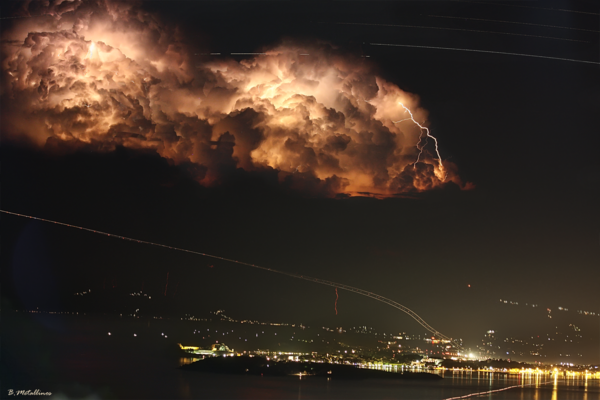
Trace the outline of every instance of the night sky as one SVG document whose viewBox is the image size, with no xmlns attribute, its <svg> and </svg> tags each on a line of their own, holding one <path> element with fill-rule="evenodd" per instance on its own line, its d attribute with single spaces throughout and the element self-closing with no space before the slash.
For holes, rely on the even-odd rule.
<svg viewBox="0 0 600 400">
<path fill-rule="evenodd" d="M 442 184 L 423 191 L 409 190 L 397 196 L 341 196 L 316 178 L 280 181 L 277 168 L 254 169 L 218 164 L 218 177 L 209 185 L 198 182 L 198 166 L 161 156 L 155 149 L 118 144 L 110 149 L 53 138 L 37 143 L 20 130 L 24 121 L 12 118 L 15 96 L 8 86 L 7 48 L 21 31 L 21 44 L 38 17 L 3 19 L 1 184 L 1 209 L 343 283 L 383 295 L 411 308 L 443 334 L 475 341 L 499 324 L 510 324 L 510 315 L 493 308 L 500 298 L 554 307 L 600 311 L 600 165 L 598 131 L 600 125 L 599 8 L 591 1 L 493 2 L 263 2 L 151 1 L 132 5 L 156 17 L 189 59 L 187 66 L 199 66 L 214 59 L 242 61 L 253 57 L 227 54 L 261 52 L 285 43 L 326 47 L 419 98 L 418 106 L 427 111 L 427 126 L 438 140 L 441 157 L 454 164 L 461 184 Z M 334 314 L 335 289 L 229 263 L 3 214 L 1 218 L 2 300 L 11 307 L 68 310 L 74 292 L 104 290 L 114 284 L 125 292 L 142 290 L 162 298 L 168 272 L 169 284 L 166 299 L 175 313 L 224 310 L 231 316 L 331 326 L 370 325 L 390 332 L 423 330 L 405 314 L 375 301 L 342 291 Z M 452 50 L 380 46 L 374 43 L 470 49 L 562 58 L 566 60 Z M 27 16 L 19 4 L 3 4 L 2 16 Z M 28 15 L 47 13 L 32 2 Z"/>
</svg>

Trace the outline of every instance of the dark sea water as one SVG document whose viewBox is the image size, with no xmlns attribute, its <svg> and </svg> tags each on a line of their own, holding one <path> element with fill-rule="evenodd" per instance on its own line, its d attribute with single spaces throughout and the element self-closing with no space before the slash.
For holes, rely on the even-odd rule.
<svg viewBox="0 0 600 400">
<path fill-rule="evenodd" d="M 331 399 L 444 399 L 478 393 L 484 393 L 469 399 L 600 400 L 599 380 L 574 379 L 481 373 L 444 372 L 444 380 L 434 381 L 384 380 L 341 380 L 305 377 L 269 377 L 211 374 L 180 370 L 179 366 L 193 360 L 179 357 L 173 350 L 176 342 L 162 337 L 158 332 L 165 328 L 158 323 L 141 331 L 141 322 L 116 321 L 85 317 L 72 317 L 39 314 L 35 315 L 2 315 L 2 365 L 1 398 L 29 398 L 25 396 L 9 396 L 9 390 L 38 390 L 42 392 L 52 392 L 52 396 L 30 396 L 30 398 L 79 399 Z M 487 394 L 488 391 L 516 386 L 507 390 Z M 133 336 L 134 331 L 141 332 L 138 336 Z"/>
</svg>

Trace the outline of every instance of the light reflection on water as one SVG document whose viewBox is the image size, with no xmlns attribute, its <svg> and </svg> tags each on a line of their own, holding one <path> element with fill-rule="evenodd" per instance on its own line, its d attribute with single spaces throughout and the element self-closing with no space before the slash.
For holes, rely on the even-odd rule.
<svg viewBox="0 0 600 400">
<path fill-rule="evenodd" d="M 179 366 L 187 365 L 200 360 L 202 358 L 188 357 L 180 357 L 179 360 Z"/>
<path fill-rule="evenodd" d="M 550 374 L 533 373 L 513 374 L 482 371 L 472 371 L 448 370 L 443 375 L 447 383 L 451 381 L 451 385 L 441 384 L 445 386 L 444 394 L 453 392 L 453 396 L 444 396 L 443 399 L 469 399 L 486 396 L 490 399 L 555 400 L 561 399 L 596 400 L 600 399 L 600 380 L 584 375 Z"/>
<path fill-rule="evenodd" d="M 192 374 L 189 383 L 191 398 L 196 398 L 203 393 L 209 398 L 246 398 L 257 399 L 266 398 L 295 399 L 379 399 L 387 398 L 420 399 L 445 399 L 453 397 L 485 392 L 491 388 L 495 389 L 518 385 L 505 391 L 470 397 L 494 400 L 510 400 L 515 399 L 532 400 L 590 400 L 600 398 L 600 390 L 596 381 L 592 392 L 583 392 L 572 382 L 560 379 L 546 381 L 534 378 L 530 387 L 527 379 L 518 380 L 519 376 L 493 376 L 490 381 L 490 374 L 477 378 L 476 373 L 470 376 L 449 376 L 443 380 L 434 382 L 414 381 L 378 380 L 373 379 L 358 381 L 330 380 L 306 377 L 302 379 L 249 376 L 240 376 L 209 374 Z M 200 384 L 205 385 L 209 383 L 222 388 L 215 392 L 198 392 Z"/>
<path fill-rule="evenodd" d="M 196 399 L 200 398 L 221 399 L 375 399 L 393 398 L 414 399 L 443 399 L 514 386 L 518 387 L 482 397 L 491 400 L 528 399 L 541 400 L 600 400 L 600 381 L 577 376 L 522 374 L 512 375 L 494 372 L 462 371 L 429 371 L 439 373 L 445 378 L 437 381 L 385 380 L 344 380 L 313 377 L 267 377 L 202 373 L 182 370 L 177 367 L 194 361 L 195 357 L 183 357 L 170 351 L 176 348 L 176 342 L 167 344 L 159 332 L 155 335 L 161 339 L 144 341 L 144 336 L 119 335 L 119 325 L 107 327 L 105 321 L 96 325 L 84 323 L 67 325 L 64 332 L 43 335 L 23 322 L 13 321 L 3 333 L 2 359 L 10 363 L 11 373 L 3 383 L 18 388 L 53 392 L 56 398 L 66 399 L 77 398 L 158 399 Z M 114 333 L 110 336 L 106 335 L 107 330 Z"/>
<path fill-rule="evenodd" d="M 373 379 L 354 381 L 350 381 L 312 377 L 291 378 L 227 375 L 195 373 L 180 375 L 180 393 L 182 398 L 195 398 L 202 396 L 212 398 L 238 398 L 259 399 L 266 398 L 295 399 L 366 399 L 389 398 L 428 399 L 447 399 L 455 397 L 472 398 L 486 398 L 492 400 L 510 400 L 514 399 L 529 400 L 592 400 L 600 399 L 600 381 L 578 377 L 567 377 L 536 374 L 512 374 L 478 371 L 441 371 L 444 377 L 441 381 L 426 381 L 382 380 Z M 203 392 L 202 387 L 206 390 L 208 384 L 212 389 Z M 493 389 L 495 393 L 487 393 Z"/>
</svg>

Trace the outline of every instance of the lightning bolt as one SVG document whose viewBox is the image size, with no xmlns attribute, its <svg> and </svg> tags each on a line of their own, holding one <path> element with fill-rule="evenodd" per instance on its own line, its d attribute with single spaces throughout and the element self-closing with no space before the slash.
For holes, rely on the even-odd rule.
<svg viewBox="0 0 600 400">
<path fill-rule="evenodd" d="M 335 309 L 336 315 L 338 314 L 337 307 L 337 302 L 339 297 L 338 292 L 336 287 L 335 289 L 336 294 L 335 307 L 334 305 Z"/>
<path fill-rule="evenodd" d="M 419 161 L 422 154 L 424 148 L 427 144 L 427 138 L 430 138 L 434 140 L 438 164 L 438 170 L 436 171 L 436 175 L 440 180 L 445 181 L 447 177 L 447 172 L 445 171 L 439 151 L 438 142 L 436 138 L 430 134 L 430 130 L 415 120 L 413 115 L 410 109 L 405 106 L 402 102 L 398 102 L 410 116 L 409 118 L 405 118 L 397 121 L 392 121 L 394 124 L 409 120 L 410 120 L 420 128 L 419 140 L 416 147 L 419 151 L 416 159 L 413 164 L 413 168 L 416 168 L 416 165 Z M 422 141 L 424 130 L 426 134 L 424 143 L 421 147 L 420 145 Z"/>
</svg>

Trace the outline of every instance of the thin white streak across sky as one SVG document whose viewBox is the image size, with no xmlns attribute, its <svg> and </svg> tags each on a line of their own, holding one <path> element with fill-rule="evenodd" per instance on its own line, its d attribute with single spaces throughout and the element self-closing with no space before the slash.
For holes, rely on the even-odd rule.
<svg viewBox="0 0 600 400">
<path fill-rule="evenodd" d="M 234 263 L 280 274 L 329 286 L 346 290 L 358 294 L 362 295 L 389 305 L 403 312 L 411 317 L 420 325 L 436 336 L 452 342 L 456 347 L 461 348 L 460 344 L 436 330 L 432 327 L 416 313 L 407 307 L 390 299 L 362 289 L 331 281 L 311 277 L 294 273 L 286 272 L 245 262 L 218 256 L 191 250 L 176 247 L 153 242 L 126 237 L 84 227 L 51 220 L 4 210 L 0 210 L 0 213 L 46 222 L 68 227 L 119 239 L 168 249 L 183 252 Z"/>
<path fill-rule="evenodd" d="M 537 55 L 518 53 L 505 52 L 485 50 L 470 49 L 458 48 L 442 47 L 430 46 L 412 45 L 396 44 L 374 43 L 370 43 L 370 45 L 379 46 L 401 47 L 430 49 L 441 50 L 463 51 L 468 52 L 473 52 L 517 56 L 537 58 L 565 61 L 581 63 L 600 65 L 600 62 L 572 59 Z"/>
<path fill-rule="evenodd" d="M 517 36 L 539 38 L 556 40 L 590 43 L 587 41 L 572 39 L 553 37 L 537 35 L 524 34 L 504 32 L 491 31 L 456 28 L 439 27 L 425 26 L 405 25 L 397 24 L 385 24 L 363 23 L 341 22 L 337 22 L 334 24 L 343 25 L 351 25 L 374 26 L 390 27 L 413 28 L 425 29 L 444 30 L 459 31 L 479 33 L 496 34 L 513 36 Z"/>
<path fill-rule="evenodd" d="M 427 15 L 428 17 L 443 18 L 452 19 L 469 20 L 499 23 L 513 24 L 533 26 L 546 27 L 550 28 L 563 29 L 582 31 L 597 33 L 600 33 L 598 30 L 593 30 L 577 28 L 561 26 L 541 24 L 532 23 L 515 21 L 494 20 L 478 18 L 462 17 L 449 16 L 433 15 Z"/>
<path fill-rule="evenodd" d="M 537 7 L 520 5 L 512 4 L 506 4 L 489 2 L 461 0 L 455 0 L 453 1 L 468 3 L 488 5 L 493 5 L 509 7 L 514 7 L 525 8 L 545 10 L 551 11 L 562 12 L 575 13 L 593 15 L 600 16 L 600 14 L 598 13 L 582 11 L 573 10 L 559 9 L 551 8 Z"/>
</svg>

